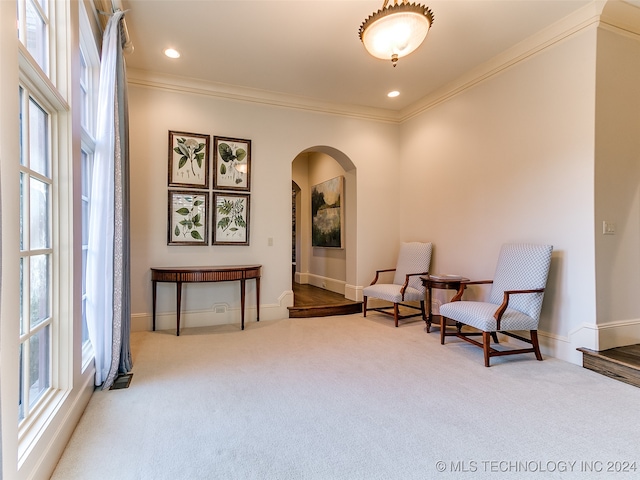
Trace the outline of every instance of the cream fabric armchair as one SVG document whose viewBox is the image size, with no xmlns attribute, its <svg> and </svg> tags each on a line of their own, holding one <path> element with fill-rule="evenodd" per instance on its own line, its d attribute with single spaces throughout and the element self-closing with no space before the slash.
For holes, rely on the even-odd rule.
<svg viewBox="0 0 640 480">
<path fill-rule="evenodd" d="M 542 360 L 537 333 L 540 313 L 546 285 L 553 247 L 549 245 L 515 244 L 506 244 L 501 248 L 493 280 L 463 282 L 451 302 L 440 306 L 441 322 L 441 343 L 445 344 L 445 336 L 454 335 L 484 349 L 485 366 L 490 367 L 490 357 L 523 353 L 534 353 L 538 361 Z M 461 300 L 465 287 L 473 284 L 493 284 L 487 302 Z M 491 337 L 497 343 L 497 332 L 531 344 L 532 348 L 501 350 L 496 350 L 490 346 Z M 463 332 L 459 327 L 456 333 L 446 333 L 447 318 L 455 321 L 458 326 L 467 325 L 481 332 Z M 512 331 L 526 331 L 530 332 L 530 338 L 526 338 Z M 482 335 L 482 344 L 470 337 L 475 335 Z"/>
<path fill-rule="evenodd" d="M 432 251 L 432 243 L 412 242 L 405 242 L 401 244 L 396 267 L 377 271 L 371 285 L 363 289 L 363 314 L 365 318 L 368 310 L 372 310 L 393 316 L 395 320 L 395 326 L 398 327 L 399 320 L 414 317 L 421 315 L 426 322 L 425 309 L 425 289 L 419 276 L 428 274 Z M 390 306 L 371 308 L 367 306 L 369 297 L 385 300 L 394 304 Z M 392 283 L 378 283 L 382 273 L 386 272 L 395 272 Z M 419 310 L 419 313 L 408 315 L 400 315 L 399 306 Z M 420 302 L 420 307 L 404 303 L 405 302 Z M 392 312 L 386 311 L 393 308 Z"/>
</svg>

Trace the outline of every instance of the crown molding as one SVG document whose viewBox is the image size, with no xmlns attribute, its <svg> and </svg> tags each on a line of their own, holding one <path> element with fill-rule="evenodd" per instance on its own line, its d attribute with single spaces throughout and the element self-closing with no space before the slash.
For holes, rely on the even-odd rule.
<svg viewBox="0 0 640 480">
<path fill-rule="evenodd" d="M 327 114 L 392 123 L 398 123 L 400 115 L 396 111 L 351 105 L 344 105 L 331 103 L 304 97 L 207 81 L 186 77 L 176 76 L 154 72 L 127 68 L 127 80 L 129 84 L 168 91 L 213 97 L 230 100 Z"/>
<path fill-rule="evenodd" d="M 398 111 L 353 105 L 332 103 L 310 98 L 201 80 L 197 79 L 134 69 L 127 69 L 128 82 L 133 85 L 244 102 L 389 123 L 399 124 L 407 121 L 519 63 L 590 28 L 602 27 L 633 36 L 640 35 L 640 0 L 595 0 L 587 5 L 466 73 L 406 108 Z"/>
<path fill-rule="evenodd" d="M 640 36 L 640 0 L 611 0 L 606 3 L 602 13 L 601 20 L 602 25 L 616 30 L 632 37 L 636 37 Z"/>
<path fill-rule="evenodd" d="M 559 21 L 542 30 L 498 55 L 476 68 L 469 71 L 454 81 L 444 86 L 410 106 L 400 111 L 400 123 L 405 122 L 445 101 L 523 61 L 540 52 L 555 45 L 592 26 L 597 26 L 606 1 L 596 0 Z"/>
</svg>

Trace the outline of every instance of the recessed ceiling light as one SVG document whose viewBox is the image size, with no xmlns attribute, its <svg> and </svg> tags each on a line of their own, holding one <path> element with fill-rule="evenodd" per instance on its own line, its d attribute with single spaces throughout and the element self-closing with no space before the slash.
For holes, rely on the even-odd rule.
<svg viewBox="0 0 640 480">
<path fill-rule="evenodd" d="M 180 53 L 176 50 L 171 48 L 169 48 L 164 51 L 164 53 L 165 55 L 170 58 L 178 58 L 180 57 Z"/>
<path fill-rule="evenodd" d="M 400 92 L 398 91 L 392 91 L 387 94 L 387 95 L 389 98 L 393 98 L 399 96 L 400 94 Z"/>
</svg>

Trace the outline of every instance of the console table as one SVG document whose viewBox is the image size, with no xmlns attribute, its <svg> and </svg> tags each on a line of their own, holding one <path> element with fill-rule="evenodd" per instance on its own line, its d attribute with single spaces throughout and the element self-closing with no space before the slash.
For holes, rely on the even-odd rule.
<svg viewBox="0 0 640 480">
<path fill-rule="evenodd" d="M 239 281 L 241 296 L 241 329 L 244 330 L 245 294 L 245 282 L 249 279 L 255 279 L 256 285 L 256 303 L 257 311 L 256 320 L 259 321 L 260 289 L 261 265 L 240 265 L 234 266 L 188 267 L 157 267 L 151 268 L 152 293 L 153 301 L 153 331 L 156 327 L 156 298 L 157 282 L 169 282 L 176 283 L 177 299 L 177 320 L 176 335 L 179 336 L 180 332 L 181 297 L 182 283 L 219 282 L 228 281 Z"/>
</svg>

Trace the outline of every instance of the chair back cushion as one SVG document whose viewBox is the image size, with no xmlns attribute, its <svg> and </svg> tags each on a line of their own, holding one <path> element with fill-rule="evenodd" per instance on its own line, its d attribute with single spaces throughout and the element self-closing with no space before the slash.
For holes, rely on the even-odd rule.
<svg viewBox="0 0 640 480">
<path fill-rule="evenodd" d="M 394 278 L 393 283 L 399 285 L 404 284 L 407 274 L 428 272 L 432 253 L 432 243 L 412 242 L 403 242 L 401 245 Z M 409 282 L 409 286 L 421 292 L 425 292 L 425 287 L 423 286 L 419 276 L 411 276 Z"/>
<path fill-rule="evenodd" d="M 502 247 L 498 260 L 489 299 L 490 303 L 501 305 L 504 297 L 504 291 L 511 290 L 524 290 L 545 288 L 547 280 L 553 247 L 549 245 L 515 244 L 507 244 Z M 542 304 L 544 293 L 534 293 L 532 294 L 519 294 L 510 296 L 509 307 L 523 313 L 538 321 Z"/>
</svg>

